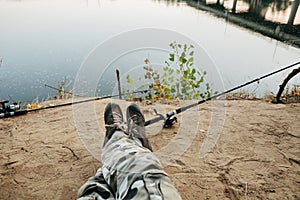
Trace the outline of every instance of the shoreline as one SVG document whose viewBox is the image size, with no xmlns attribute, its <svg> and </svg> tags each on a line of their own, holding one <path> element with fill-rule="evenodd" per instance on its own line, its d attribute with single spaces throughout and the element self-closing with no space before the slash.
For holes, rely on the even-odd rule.
<svg viewBox="0 0 300 200">
<path fill-rule="evenodd" d="M 178 122 L 171 129 L 161 129 L 161 124 L 157 123 L 145 128 L 155 153 L 161 154 L 166 148 L 174 148 L 174 153 L 178 153 L 177 145 L 189 144 L 187 148 L 181 155 L 164 167 L 184 200 L 201 199 L 227 199 L 231 193 L 238 199 L 244 199 L 246 194 L 248 199 L 296 199 L 300 197 L 300 193 L 298 189 L 300 159 L 299 155 L 300 125 L 300 104 L 273 104 L 260 100 L 253 101 L 239 100 L 226 101 L 223 125 L 218 122 L 219 118 L 213 115 L 218 105 L 208 102 L 178 115 Z M 0 119 L 1 132 L 0 137 L 0 181 L 1 199 L 75 199 L 78 189 L 92 176 L 101 165 L 99 158 L 105 134 L 105 127 L 103 119 L 104 107 L 111 99 L 107 99 L 82 106 L 87 111 L 81 113 L 82 123 L 74 121 L 74 111 L 72 106 L 60 107 L 55 109 L 43 110 L 14 118 Z M 200 150 L 205 139 L 210 138 L 209 132 L 213 127 L 217 130 L 221 130 L 217 143 L 204 158 L 199 156 Z M 146 120 L 153 117 L 148 110 L 154 106 L 161 112 L 175 109 L 175 105 L 160 104 L 152 105 L 145 105 L 138 103 L 145 115 Z M 116 100 L 121 106 L 123 113 L 130 102 Z M 88 106 L 94 108 L 94 113 L 89 112 Z M 80 134 L 78 128 L 87 130 Z M 171 157 L 167 153 L 165 159 Z M 191 130 L 196 133 L 191 135 Z M 163 156 L 160 161 L 165 161 Z M 218 123 L 222 128 L 218 129 Z M 96 114 L 94 119 L 92 114 Z"/>
</svg>

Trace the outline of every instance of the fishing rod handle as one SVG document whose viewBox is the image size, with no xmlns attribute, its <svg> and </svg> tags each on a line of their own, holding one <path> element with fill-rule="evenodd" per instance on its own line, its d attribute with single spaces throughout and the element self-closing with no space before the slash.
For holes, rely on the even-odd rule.
<svg viewBox="0 0 300 200">
<path fill-rule="evenodd" d="M 147 126 L 162 120 L 166 120 L 165 119 L 162 115 L 159 115 L 159 116 L 149 120 L 145 122 L 144 126 Z"/>
<path fill-rule="evenodd" d="M 170 112 L 163 115 L 161 114 L 159 114 L 159 116 L 149 120 L 145 122 L 144 126 L 147 126 L 162 120 L 165 121 L 167 119 L 168 119 L 178 113 L 177 110 L 174 110 Z"/>
<path fill-rule="evenodd" d="M 27 114 L 29 112 L 26 110 L 19 110 L 15 111 L 2 113 L 0 114 L 0 118 L 6 118 L 16 116 Z"/>
</svg>

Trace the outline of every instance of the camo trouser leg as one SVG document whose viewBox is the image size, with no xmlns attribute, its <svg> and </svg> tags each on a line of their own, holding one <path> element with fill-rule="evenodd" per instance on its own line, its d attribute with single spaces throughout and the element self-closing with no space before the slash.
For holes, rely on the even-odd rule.
<svg viewBox="0 0 300 200">
<path fill-rule="evenodd" d="M 100 168 L 95 175 L 95 176 L 92 177 L 79 189 L 77 199 L 80 200 L 114 200 L 114 194 L 110 186 L 108 185 L 103 176 L 102 169 Z"/>
<path fill-rule="evenodd" d="M 153 153 L 139 144 L 121 131 L 116 131 L 103 149 L 102 156 L 102 162 L 101 175 L 105 181 L 115 199 L 134 199 L 138 200 L 142 199 L 181 199 L 177 190 L 176 190 L 167 174 L 163 170 L 159 161 Z M 95 188 L 99 189 L 100 192 L 107 186 L 99 186 L 95 183 Z"/>
</svg>

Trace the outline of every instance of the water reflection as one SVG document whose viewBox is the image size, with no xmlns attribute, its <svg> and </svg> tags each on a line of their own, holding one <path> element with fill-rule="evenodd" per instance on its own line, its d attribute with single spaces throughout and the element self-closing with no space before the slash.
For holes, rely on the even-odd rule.
<svg viewBox="0 0 300 200">
<path fill-rule="evenodd" d="M 299 0 L 241 0 L 186 0 L 186 2 L 198 2 L 196 3 L 212 6 L 216 7 L 214 8 L 224 9 L 234 13 L 247 13 L 256 17 L 270 21 L 280 23 L 294 25 L 300 24 L 300 17 L 299 4 Z M 169 5 L 175 5 L 181 3 L 185 1 L 179 0 L 164 0 Z M 159 2 L 162 0 L 154 0 Z"/>
<path fill-rule="evenodd" d="M 298 11 L 300 0 L 236 0 L 200 0 L 170 1 L 166 0 L 165 2 L 174 4 L 184 2 L 188 5 L 197 9 L 207 11 L 219 17 L 225 18 L 226 22 L 231 22 L 259 33 L 295 46 L 300 47 L 300 11 Z"/>
</svg>

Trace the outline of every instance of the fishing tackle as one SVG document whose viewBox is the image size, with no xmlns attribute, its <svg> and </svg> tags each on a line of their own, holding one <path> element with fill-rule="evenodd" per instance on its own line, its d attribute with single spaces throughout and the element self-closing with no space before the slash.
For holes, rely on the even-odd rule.
<svg viewBox="0 0 300 200">
<path fill-rule="evenodd" d="M 9 101 L 8 100 L 4 101 L 0 101 L 0 118 L 5 118 L 7 117 L 21 115 L 27 113 L 22 110 L 20 110 L 20 105 L 18 103 L 14 102 L 13 104 L 7 105 Z"/>
<path fill-rule="evenodd" d="M 20 115 L 26 114 L 30 112 L 41 110 L 49 109 L 54 108 L 66 106 L 78 104 L 87 102 L 101 100 L 109 98 L 118 97 L 119 95 L 119 94 L 117 95 L 111 95 L 103 97 L 99 97 L 88 99 L 81 100 L 73 102 L 66 103 L 55 105 L 39 108 L 19 110 L 20 109 L 20 105 L 13 107 L 13 104 L 9 106 L 6 106 L 6 104 L 10 101 L 4 101 L 0 102 L 2 108 L 0 108 L 0 118 L 5 118 Z M 124 93 L 123 95 L 126 95 L 138 93 L 144 93 L 150 91 L 148 90 L 139 90 L 141 91 L 137 91 L 128 93 Z"/>
<path fill-rule="evenodd" d="M 206 102 L 212 100 L 229 93 L 238 89 L 242 88 L 255 82 L 257 82 L 268 77 L 273 75 L 290 68 L 300 64 L 300 62 L 295 62 L 297 63 L 292 64 L 277 70 L 250 81 L 240 85 L 232 88 L 228 90 L 217 94 L 210 97 L 206 99 L 204 99 L 192 104 L 176 109 L 163 115 L 164 114 L 158 114 L 158 116 L 145 122 L 145 126 L 147 126 L 162 120 L 164 121 L 163 127 L 168 128 L 172 126 L 177 119 L 173 117 L 175 115 L 185 111 L 191 108 Z"/>
<path fill-rule="evenodd" d="M 165 128 L 169 128 L 172 127 L 176 122 L 177 124 L 177 118 L 174 116 L 166 119 L 164 117 L 163 115 L 158 113 L 156 109 L 154 108 L 153 110 L 155 115 L 159 115 L 160 117 L 165 119 L 165 120 L 164 123 L 163 127 Z"/>
</svg>

